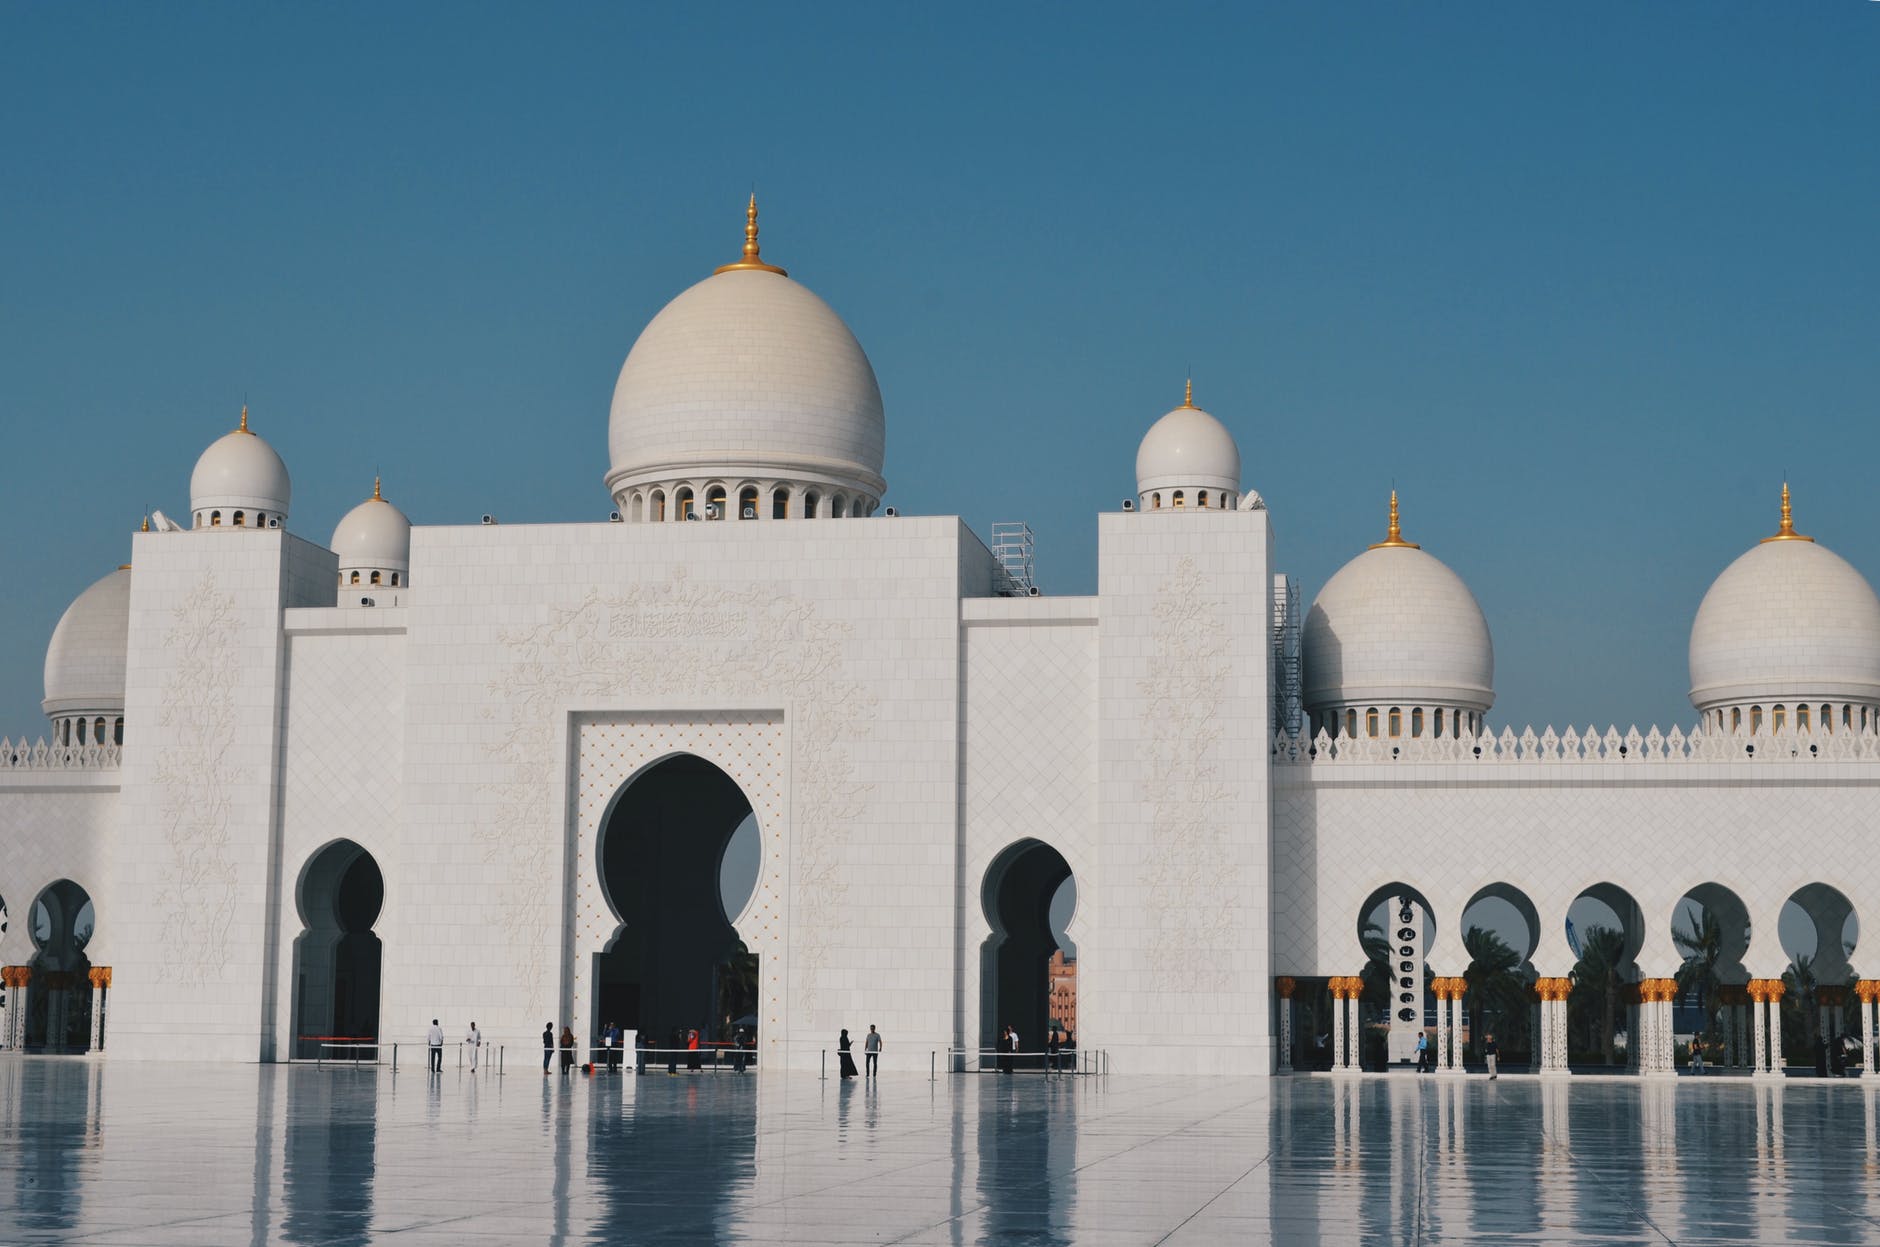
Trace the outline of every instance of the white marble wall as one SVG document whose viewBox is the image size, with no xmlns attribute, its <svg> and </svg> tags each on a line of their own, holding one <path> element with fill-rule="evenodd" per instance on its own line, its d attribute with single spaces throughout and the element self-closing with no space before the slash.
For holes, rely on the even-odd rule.
<svg viewBox="0 0 1880 1247">
<path fill-rule="evenodd" d="M 1266 511 L 1104 514 L 1099 528 L 1099 795 L 1096 903 L 1108 956 L 1079 967 L 1080 1026 L 1089 1044 L 1108 1049 L 1119 1073 L 1173 1068 L 1203 1072 L 1267 1073 L 1273 1062 L 1269 915 L 1269 799 L 1270 537 Z"/>
</svg>

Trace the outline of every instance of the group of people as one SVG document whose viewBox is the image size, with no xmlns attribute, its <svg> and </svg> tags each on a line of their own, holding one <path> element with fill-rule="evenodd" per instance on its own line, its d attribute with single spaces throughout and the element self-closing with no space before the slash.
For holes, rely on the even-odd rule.
<svg viewBox="0 0 1880 1247">
<path fill-rule="evenodd" d="M 434 1018 L 427 1033 L 427 1044 L 429 1061 L 428 1072 L 441 1073 L 443 1052 L 446 1041 L 445 1034 L 438 1019 Z M 469 1071 L 472 1075 L 478 1071 L 479 1059 L 482 1037 L 475 1022 L 471 1021 L 463 1043 Z"/>
<path fill-rule="evenodd" d="M 1432 1072 L 1435 1067 L 1435 1054 L 1430 1047 L 1427 1031 L 1419 1031 L 1415 1047 L 1416 1061 L 1415 1068 L 1418 1073 Z M 1492 1033 L 1485 1033 L 1482 1051 L 1490 1080 L 1498 1079 L 1498 1064 L 1499 1048 Z"/>
<path fill-rule="evenodd" d="M 650 1031 L 644 1029 L 637 1031 L 634 1042 L 636 1075 L 645 1075 L 648 1064 L 663 1050 L 667 1058 L 667 1074 L 676 1077 L 682 1053 L 687 1071 L 702 1070 L 705 1044 L 698 1029 L 679 1027 L 671 1031 L 666 1048 L 656 1048 Z M 548 1075 L 554 1067 L 557 1051 L 560 1056 L 560 1071 L 565 1074 L 576 1065 L 576 1039 L 571 1028 L 563 1026 L 558 1039 L 550 1022 L 542 1032 L 544 1076 Z M 748 1027 L 732 1027 L 727 1023 L 725 1038 L 718 1046 L 730 1052 L 732 1070 L 741 1075 L 755 1058 L 756 1036 Z M 606 1072 L 619 1073 L 624 1049 L 624 1031 L 610 1020 L 602 1029 L 599 1058 L 592 1066 Z"/>
<path fill-rule="evenodd" d="M 1069 1032 L 1053 1025 L 1048 1029 L 1045 1051 L 1047 1072 L 1061 1071 L 1067 1053 L 1071 1053 L 1074 1061 L 1075 1041 Z M 1001 1024 L 997 1047 L 997 1071 L 1002 1074 L 1014 1073 L 1016 1058 L 1020 1052 L 1020 1036 L 1018 1031 L 1008 1024 Z"/>
<path fill-rule="evenodd" d="M 879 1058 L 883 1045 L 883 1039 L 875 1025 L 871 1023 L 868 1034 L 864 1037 L 865 1079 L 877 1077 Z M 852 1042 L 848 1031 L 845 1027 L 840 1032 L 838 1042 L 839 1064 L 839 1077 L 845 1079 L 858 1076 L 858 1071 L 851 1053 Z"/>
</svg>

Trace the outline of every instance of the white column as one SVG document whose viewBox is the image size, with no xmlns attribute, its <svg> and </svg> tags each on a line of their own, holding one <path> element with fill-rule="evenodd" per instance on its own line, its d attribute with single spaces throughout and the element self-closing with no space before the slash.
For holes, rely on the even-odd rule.
<svg viewBox="0 0 1880 1247">
<path fill-rule="evenodd" d="M 1766 1055 L 1765 1024 L 1766 1015 L 1764 1002 L 1753 998 L 1750 1007 L 1752 1022 L 1752 1073 L 1762 1074 L 1767 1072 Z"/>
<path fill-rule="evenodd" d="M 1779 1076 L 1783 1074 L 1784 1067 L 1782 1045 L 1780 1002 L 1778 997 L 1767 1002 L 1770 1057 L 1770 1071 Z"/>
<path fill-rule="evenodd" d="M 1458 990 L 1451 998 L 1451 1017 L 1448 1068 L 1453 1072 L 1464 1072 L 1463 1045 L 1461 1037 L 1461 1027 L 1465 1016 L 1462 1006 L 1462 995 Z"/>
<path fill-rule="evenodd" d="M 1346 1001 L 1341 991 L 1333 997 L 1333 1069 L 1343 1071 L 1346 1067 Z"/>
<path fill-rule="evenodd" d="M 89 986 L 90 1000 L 88 1051 L 97 1052 L 101 1046 L 101 1024 L 103 1020 L 103 1001 L 104 993 L 94 980 Z"/>
<path fill-rule="evenodd" d="M 1451 1067 L 1449 1053 L 1450 1021 L 1450 1011 L 1451 1003 L 1446 988 L 1442 995 L 1438 997 L 1437 1006 L 1436 1068 L 1438 1072 L 1448 1072 Z"/>
<path fill-rule="evenodd" d="M 1880 1078 L 1880 1034 L 1880 999 L 1870 1002 L 1864 1002 L 1862 1006 L 1865 1025 L 1863 1029 L 1867 1056 L 1863 1076 L 1870 1079 Z"/>
</svg>

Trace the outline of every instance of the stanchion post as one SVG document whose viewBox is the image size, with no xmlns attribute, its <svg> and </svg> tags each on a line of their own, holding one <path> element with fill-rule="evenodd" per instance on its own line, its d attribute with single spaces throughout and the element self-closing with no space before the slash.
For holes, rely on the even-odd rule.
<svg viewBox="0 0 1880 1247">
<path fill-rule="evenodd" d="M 930 1082 L 937 1081 L 937 1051 L 930 1049 Z"/>
<path fill-rule="evenodd" d="M 820 1080 L 826 1081 L 827 1049 L 821 1050 L 821 1067 Z"/>
<path fill-rule="evenodd" d="M 398 1049 L 399 1045 L 395 1042 L 392 1046 L 392 1052 L 393 1056 L 392 1069 L 395 1074 L 397 1072 L 398 1064 Z"/>
</svg>

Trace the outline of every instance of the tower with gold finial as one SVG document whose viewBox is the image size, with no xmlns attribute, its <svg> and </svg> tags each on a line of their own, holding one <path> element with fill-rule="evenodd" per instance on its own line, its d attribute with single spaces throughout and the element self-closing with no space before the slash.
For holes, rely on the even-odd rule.
<svg viewBox="0 0 1880 1247">
<path fill-rule="evenodd" d="M 720 266 L 714 270 L 714 275 L 738 271 L 759 271 L 787 277 L 787 271 L 781 267 L 765 263 L 761 258 L 758 240 L 758 208 L 754 191 L 747 206 L 747 218 L 742 256 L 738 261 Z"/>
<path fill-rule="evenodd" d="M 213 442 L 200 457 L 190 479 L 192 527 L 199 530 L 227 530 L 277 529 L 286 526 L 292 487 L 284 462 L 270 444 L 250 427 L 247 404 L 242 405 L 237 427 Z"/>
<path fill-rule="evenodd" d="M 339 578 L 339 601 L 340 606 L 391 605 L 400 600 L 400 592 L 410 585 L 411 522 L 402 511 L 383 498 L 382 479 L 376 475 L 371 496 L 348 512 L 335 529 L 331 547 L 337 557 Z"/>
<path fill-rule="evenodd" d="M 1234 510 L 1241 499 L 1240 456 L 1234 438 L 1219 420 L 1195 404 L 1192 377 L 1185 379 L 1183 401 L 1153 424 L 1140 443 L 1136 460 L 1137 506 L 1146 513 Z"/>
<path fill-rule="evenodd" d="M 1784 480 L 1781 490 L 1780 517 L 1778 532 L 1762 539 L 1763 543 L 1782 541 L 1795 541 L 1812 542 L 1814 538 L 1796 532 L 1793 523 L 1790 490 L 1788 482 Z"/>
</svg>

